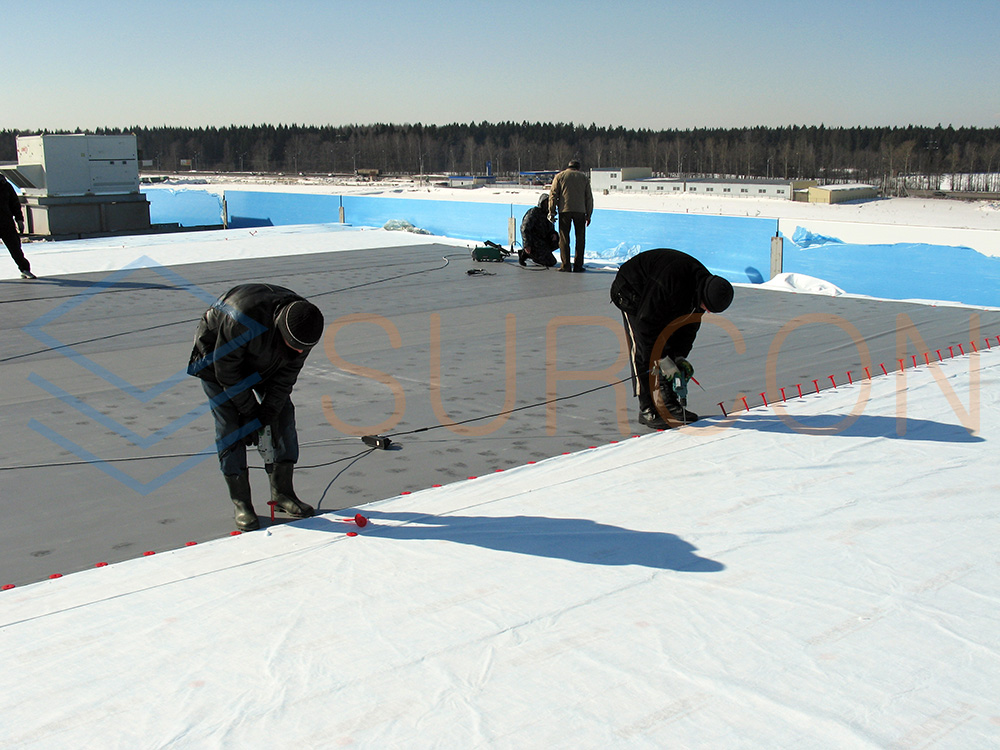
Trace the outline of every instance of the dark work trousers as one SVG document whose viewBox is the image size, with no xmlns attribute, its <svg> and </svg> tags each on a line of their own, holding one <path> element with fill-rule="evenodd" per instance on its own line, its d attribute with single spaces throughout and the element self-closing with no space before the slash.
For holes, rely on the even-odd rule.
<svg viewBox="0 0 1000 750">
<path fill-rule="evenodd" d="M 225 389 L 214 383 L 202 380 L 202 386 L 210 401 L 211 409 L 215 423 L 216 444 L 221 471 L 225 475 L 237 475 L 247 470 L 247 454 L 243 439 L 246 434 L 261 427 L 257 422 L 245 426 L 239 411 L 231 400 L 224 396 Z M 272 428 L 272 442 L 274 446 L 275 462 L 297 462 L 299 456 L 294 407 L 289 397 L 280 413 L 276 423 Z"/>
<path fill-rule="evenodd" d="M 560 212 L 558 216 L 559 238 L 559 246 L 563 267 L 570 268 L 570 230 L 572 225 L 575 235 L 575 258 L 572 265 L 576 269 L 583 269 L 586 227 L 586 214 L 582 212 Z"/>
<path fill-rule="evenodd" d="M 651 392 L 650 382 L 651 376 L 649 372 L 651 359 L 659 360 L 663 353 L 659 352 L 653 358 L 653 349 L 660 330 L 653 330 L 641 324 L 636 318 L 622 311 L 625 333 L 630 353 L 630 359 L 632 374 L 633 392 L 638 398 L 640 410 L 655 408 Z"/>
<path fill-rule="evenodd" d="M 12 258 L 15 262 L 19 270 L 23 272 L 30 271 L 30 264 L 23 253 L 19 234 L 16 227 L 4 228 L 0 230 L 0 239 L 7 248 Z"/>
</svg>

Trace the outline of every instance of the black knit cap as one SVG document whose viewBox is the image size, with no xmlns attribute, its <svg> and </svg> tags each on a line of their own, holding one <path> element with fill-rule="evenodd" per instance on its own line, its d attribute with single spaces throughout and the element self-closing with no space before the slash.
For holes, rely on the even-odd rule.
<svg viewBox="0 0 1000 750">
<path fill-rule="evenodd" d="M 305 300 L 295 300 L 282 308 L 277 317 L 276 324 L 279 331 L 288 346 L 303 351 L 310 349 L 318 343 L 324 333 L 324 319 L 320 310 L 313 304 Z"/>
<path fill-rule="evenodd" d="M 730 305 L 734 296 L 734 291 L 731 283 L 721 276 L 713 275 L 706 279 L 701 292 L 701 301 L 709 312 L 720 313 L 726 310 Z"/>
</svg>

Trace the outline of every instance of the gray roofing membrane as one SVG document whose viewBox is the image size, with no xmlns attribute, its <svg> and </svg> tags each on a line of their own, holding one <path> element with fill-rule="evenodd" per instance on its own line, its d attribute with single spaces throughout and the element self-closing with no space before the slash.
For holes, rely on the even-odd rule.
<svg viewBox="0 0 1000 750">
<path fill-rule="evenodd" d="M 614 271 L 562 274 L 512 262 L 474 264 L 466 251 L 449 246 L 417 246 L 184 265 L 171 268 L 61 276 L 30 282 L 0 281 L 0 306 L 8 328 L 0 347 L 0 414 L 8 434 L 0 466 L 0 585 L 24 583 L 229 535 L 233 530 L 232 509 L 214 454 L 212 423 L 199 382 L 184 373 L 195 325 L 210 299 L 239 283 L 265 281 L 292 288 L 321 307 L 328 323 L 326 346 L 313 352 L 293 393 L 302 451 L 295 482 L 299 496 L 324 511 L 363 507 L 365 503 L 643 434 L 627 382 L 628 368 L 621 349 L 620 316 L 607 299 Z M 950 357 L 1000 335 L 1000 312 L 786 292 L 739 286 L 732 306 L 724 315 L 707 317 L 690 358 L 702 387 L 692 387 L 689 407 L 707 418 L 777 400 L 884 374 L 929 358 Z M 267 482 L 259 457 L 251 450 L 251 479 L 258 513 L 268 526 Z M 393 436 L 390 450 L 369 449 L 357 436 L 368 432 Z"/>
</svg>

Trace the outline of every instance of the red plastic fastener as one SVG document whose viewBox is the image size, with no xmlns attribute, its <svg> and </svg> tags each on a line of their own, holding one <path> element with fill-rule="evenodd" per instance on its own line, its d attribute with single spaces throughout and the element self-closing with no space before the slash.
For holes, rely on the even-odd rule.
<svg viewBox="0 0 1000 750">
<path fill-rule="evenodd" d="M 821 391 L 820 390 L 818 386 L 818 379 L 816 379 L 812 381 L 814 384 L 815 389 L 817 394 Z"/>
<path fill-rule="evenodd" d="M 100 562 L 95 565 L 96 568 L 108 567 L 106 566 L 110 565 L 106 562 Z"/>
<path fill-rule="evenodd" d="M 797 384 L 798 393 L 798 397 L 801 398 L 802 398 L 803 394 L 802 393 L 801 384 Z"/>
<path fill-rule="evenodd" d="M 886 376 L 888 373 L 884 363 L 880 363 L 880 366 L 883 371 L 883 372 Z"/>
<path fill-rule="evenodd" d="M 368 523 L 368 518 L 359 513 L 355 515 L 354 520 L 357 526 L 364 528 Z"/>
<path fill-rule="evenodd" d="M 749 411 L 749 407 L 747 403 L 746 397 L 741 397 L 745 410 Z"/>
<path fill-rule="evenodd" d="M 358 536 L 358 533 L 354 531 L 350 531 L 345 534 L 350 537 L 354 537 Z"/>
<path fill-rule="evenodd" d="M 953 348 L 953 346 L 949 346 L 949 351 L 950 357 L 954 357 Z"/>
<path fill-rule="evenodd" d="M 723 402 L 719 402 L 718 405 L 723 414 L 724 417 L 727 417 L 728 415 L 725 410 Z"/>
<path fill-rule="evenodd" d="M 929 354 L 930 353 L 926 352 L 924 354 L 925 359 L 925 363 L 929 366 Z"/>
<path fill-rule="evenodd" d="M 0 590 L 4 591 L 13 589 L 16 586 L 13 584 L 5 584 L 1 586 L 0 585 Z"/>
<path fill-rule="evenodd" d="M 864 367 L 865 372 L 866 374 L 866 378 L 870 380 L 871 378 L 870 372 L 868 367 Z"/>
<path fill-rule="evenodd" d="M 960 350 L 960 351 L 963 356 L 965 355 L 964 347 L 960 344 L 958 345 Z"/>
<path fill-rule="evenodd" d="M 833 375 L 828 376 L 834 388 L 836 388 L 836 386 L 835 379 Z"/>
<path fill-rule="evenodd" d="M 147 551 L 143 553 L 143 556 L 152 556 L 156 553 L 153 551 Z"/>
<path fill-rule="evenodd" d="M 762 399 L 764 406 L 767 408 L 768 404 L 765 393 L 761 393 L 760 395 Z"/>
<path fill-rule="evenodd" d="M 942 358 L 940 349 L 939 348 L 936 352 L 938 356 L 939 360 L 939 362 L 943 361 L 943 358 Z"/>
<path fill-rule="evenodd" d="M 850 384 L 853 384 L 853 379 L 851 375 L 851 371 L 847 371 L 846 375 Z"/>
<path fill-rule="evenodd" d="M 780 390 L 782 397 L 782 402 L 784 402 L 786 400 L 785 389 L 783 386 Z"/>
<path fill-rule="evenodd" d="M 48 577 L 50 580 L 57 579 L 62 577 L 62 574 L 56 573 L 54 574 L 53 574 Z"/>
</svg>

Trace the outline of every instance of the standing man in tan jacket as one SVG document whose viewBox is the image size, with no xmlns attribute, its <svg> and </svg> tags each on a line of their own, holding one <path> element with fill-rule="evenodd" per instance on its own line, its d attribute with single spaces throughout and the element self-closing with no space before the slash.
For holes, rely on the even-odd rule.
<svg viewBox="0 0 1000 750">
<path fill-rule="evenodd" d="M 580 162 L 575 159 L 569 162 L 568 168 L 557 174 L 551 186 L 548 213 L 549 221 L 555 223 L 558 211 L 558 223 L 559 245 L 562 264 L 559 270 L 565 272 L 583 272 L 586 227 L 590 224 L 594 206 L 593 195 L 589 178 L 586 174 L 580 171 Z M 571 225 L 575 233 L 575 261 L 570 266 L 570 231 Z"/>
</svg>

